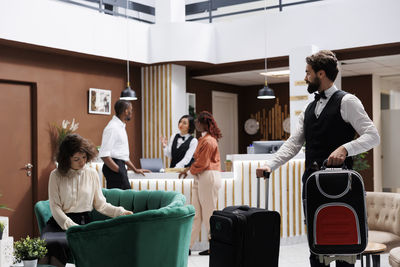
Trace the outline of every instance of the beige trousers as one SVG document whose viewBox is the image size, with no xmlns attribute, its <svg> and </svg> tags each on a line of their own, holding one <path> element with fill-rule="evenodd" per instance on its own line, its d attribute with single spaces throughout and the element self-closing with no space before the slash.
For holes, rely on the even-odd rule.
<svg viewBox="0 0 400 267">
<path fill-rule="evenodd" d="M 195 208 L 195 215 L 192 228 L 190 248 L 194 243 L 199 236 L 202 222 L 204 222 L 206 230 L 209 235 L 210 231 L 210 225 L 209 221 L 212 214 L 215 209 L 216 209 L 219 189 L 221 188 L 221 176 L 219 171 L 209 170 L 194 176 L 194 181 L 192 189 L 192 204 Z"/>
</svg>

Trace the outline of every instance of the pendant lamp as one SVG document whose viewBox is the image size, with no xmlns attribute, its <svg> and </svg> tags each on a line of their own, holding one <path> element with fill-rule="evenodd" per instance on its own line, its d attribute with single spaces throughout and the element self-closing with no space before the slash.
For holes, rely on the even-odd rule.
<svg viewBox="0 0 400 267">
<path fill-rule="evenodd" d="M 129 42 L 128 23 L 128 18 L 127 14 L 128 4 L 128 0 L 126 0 L 126 6 L 125 13 L 127 25 L 126 27 L 127 29 L 127 87 L 121 93 L 120 100 L 125 100 L 129 101 L 133 100 L 137 100 L 136 94 L 134 90 L 131 89 L 130 85 L 130 81 L 129 62 Z"/>
<path fill-rule="evenodd" d="M 265 57 L 265 79 L 265 83 L 264 87 L 259 90 L 257 98 L 260 99 L 273 99 L 276 97 L 272 88 L 268 87 L 267 78 L 267 33 L 267 18 L 266 20 L 267 14 L 267 1 L 265 0 L 265 18 L 264 37 Z"/>
<path fill-rule="evenodd" d="M 265 81 L 265 83 L 264 87 L 259 90 L 257 98 L 260 99 L 274 99 L 275 97 L 274 90 L 269 87 L 268 86 L 267 81 Z"/>
</svg>

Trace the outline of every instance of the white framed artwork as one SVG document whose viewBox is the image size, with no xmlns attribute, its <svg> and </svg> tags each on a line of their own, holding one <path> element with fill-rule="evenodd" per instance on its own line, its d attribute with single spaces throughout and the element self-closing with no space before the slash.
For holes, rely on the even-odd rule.
<svg viewBox="0 0 400 267">
<path fill-rule="evenodd" d="M 89 113 L 91 114 L 95 114 L 110 115 L 111 113 L 111 95 L 112 91 L 110 90 L 100 89 L 94 88 L 90 88 L 89 91 Z"/>
</svg>

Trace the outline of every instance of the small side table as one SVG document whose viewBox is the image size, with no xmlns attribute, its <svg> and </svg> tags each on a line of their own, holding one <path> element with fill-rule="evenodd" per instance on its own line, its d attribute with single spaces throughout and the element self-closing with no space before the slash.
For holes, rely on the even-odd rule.
<svg viewBox="0 0 400 267">
<path fill-rule="evenodd" d="M 378 243 L 372 242 L 368 242 L 368 244 L 364 252 L 362 253 L 361 258 L 361 267 L 364 267 L 363 262 L 363 256 L 366 256 L 366 267 L 371 267 L 371 255 L 372 257 L 372 266 L 375 267 L 380 267 L 380 254 L 384 252 L 387 248 L 385 244 Z"/>
</svg>

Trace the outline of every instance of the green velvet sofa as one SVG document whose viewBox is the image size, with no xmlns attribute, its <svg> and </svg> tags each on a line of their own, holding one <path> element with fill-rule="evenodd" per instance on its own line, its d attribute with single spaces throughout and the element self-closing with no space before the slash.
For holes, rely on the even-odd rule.
<svg viewBox="0 0 400 267">
<path fill-rule="evenodd" d="M 195 212 L 193 206 L 185 204 L 185 196 L 177 192 L 165 191 L 144 191 L 109 189 L 102 189 L 108 203 L 118 206 L 122 206 L 128 210 L 132 210 L 134 214 L 110 219 L 94 210 L 91 214 L 94 221 L 88 225 L 70 227 L 66 232 L 67 238 L 76 267 L 111 267 L 115 266 L 156 267 L 187 267 L 188 254 L 192 224 Z M 37 217 L 40 233 L 51 215 L 48 201 L 39 201 L 35 206 L 35 213 Z"/>
</svg>

